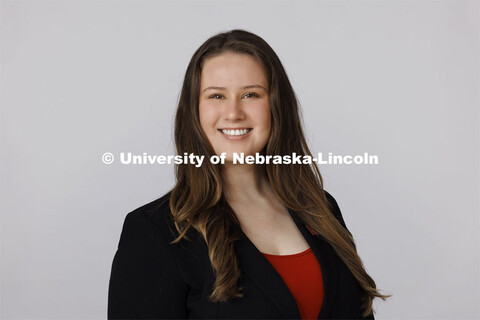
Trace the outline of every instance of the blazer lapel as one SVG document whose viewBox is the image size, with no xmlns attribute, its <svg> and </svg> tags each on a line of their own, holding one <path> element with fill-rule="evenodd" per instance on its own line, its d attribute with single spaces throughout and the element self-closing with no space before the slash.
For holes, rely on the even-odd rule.
<svg viewBox="0 0 480 320">
<path fill-rule="evenodd" d="M 300 319 L 301 317 L 295 300 L 291 294 L 288 288 L 279 274 L 258 249 L 254 245 L 242 231 L 242 236 L 236 243 L 237 256 L 242 272 L 247 276 L 260 288 L 261 288 L 265 295 L 269 297 L 285 318 L 296 319 Z"/>
<path fill-rule="evenodd" d="M 295 300 L 282 278 L 275 269 L 242 231 L 241 237 L 236 243 L 237 256 L 243 273 L 262 289 L 264 293 L 268 296 L 286 318 L 291 318 L 300 319 L 301 317 Z M 327 242 L 321 237 L 313 234 L 294 212 L 289 209 L 288 210 L 297 227 L 312 250 L 319 263 L 321 268 L 324 290 L 324 297 L 320 313 L 317 319 L 324 319 L 329 318 L 336 291 L 336 286 L 338 275 L 333 257 L 334 251 Z"/>
<path fill-rule="evenodd" d="M 331 247 L 326 241 L 325 239 L 318 235 L 313 235 L 309 229 L 294 212 L 289 209 L 288 210 L 298 228 L 314 253 L 320 265 L 324 289 L 324 297 L 320 313 L 317 319 L 329 319 L 333 305 L 334 298 L 336 294 L 336 285 L 338 282 L 338 272 L 335 264 L 334 257 L 335 253 Z"/>
</svg>

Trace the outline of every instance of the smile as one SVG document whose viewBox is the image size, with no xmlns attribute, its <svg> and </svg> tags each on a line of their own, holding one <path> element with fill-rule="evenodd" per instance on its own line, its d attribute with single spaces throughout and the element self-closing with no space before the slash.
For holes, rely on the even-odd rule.
<svg viewBox="0 0 480 320">
<path fill-rule="evenodd" d="M 219 129 L 222 133 L 228 136 L 241 136 L 245 135 L 253 129 L 247 128 L 243 128 L 241 129 Z"/>
</svg>

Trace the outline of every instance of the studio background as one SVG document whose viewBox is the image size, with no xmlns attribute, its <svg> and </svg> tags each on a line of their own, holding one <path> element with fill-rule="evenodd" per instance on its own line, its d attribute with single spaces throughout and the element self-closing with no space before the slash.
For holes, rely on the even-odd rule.
<svg viewBox="0 0 480 320">
<path fill-rule="evenodd" d="M 120 152 L 173 155 L 173 116 L 187 64 L 197 47 L 213 34 L 239 27 L 263 37 L 279 55 L 301 103 L 305 127 L 312 152 L 344 154 L 377 154 L 379 165 L 320 165 L 326 189 L 336 198 L 366 268 L 383 294 L 394 294 L 388 301 L 374 300 L 377 319 L 479 319 L 479 304 L 479 13 L 478 1 L 47 1 L 1 1 L 1 318 L 5 319 L 101 319 L 106 317 L 108 279 L 126 213 L 165 194 L 174 184 L 173 165 L 121 165 L 117 159 Z M 101 158 L 106 151 L 116 155 L 115 163 L 106 166 Z"/>
</svg>

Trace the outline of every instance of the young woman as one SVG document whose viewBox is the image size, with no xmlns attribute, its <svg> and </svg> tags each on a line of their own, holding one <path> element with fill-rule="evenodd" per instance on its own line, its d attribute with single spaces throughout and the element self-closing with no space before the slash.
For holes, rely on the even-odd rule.
<svg viewBox="0 0 480 320">
<path fill-rule="evenodd" d="M 374 297 L 389 297 L 379 293 L 372 278 L 367 274 L 359 257 L 352 236 L 346 227 L 339 208 L 333 197 L 323 189 L 322 178 L 316 164 L 233 164 L 234 153 L 248 155 L 311 155 L 303 134 L 296 96 L 279 59 L 270 46 L 260 37 L 242 30 L 234 30 L 212 36 L 195 52 L 187 68 L 175 119 L 175 141 L 178 154 L 191 153 L 209 158 L 213 155 L 227 154 L 225 164 L 214 164 L 205 160 L 200 168 L 190 164 L 176 165 L 176 185 L 168 194 L 129 213 L 125 220 L 118 248 L 113 263 L 109 290 L 108 319 L 140 318 L 281 319 L 347 319 L 373 318 L 372 302 Z"/>
</svg>

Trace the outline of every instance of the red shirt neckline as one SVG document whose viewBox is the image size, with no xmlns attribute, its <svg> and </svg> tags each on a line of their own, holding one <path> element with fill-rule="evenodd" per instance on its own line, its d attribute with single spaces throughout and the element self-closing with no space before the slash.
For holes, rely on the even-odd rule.
<svg viewBox="0 0 480 320">
<path fill-rule="evenodd" d="M 313 250 L 310 248 L 305 249 L 307 250 L 298 253 L 285 255 L 278 255 L 263 253 L 262 251 L 262 254 L 270 257 L 289 258 L 290 258 L 302 256 L 311 252 Z"/>
</svg>

